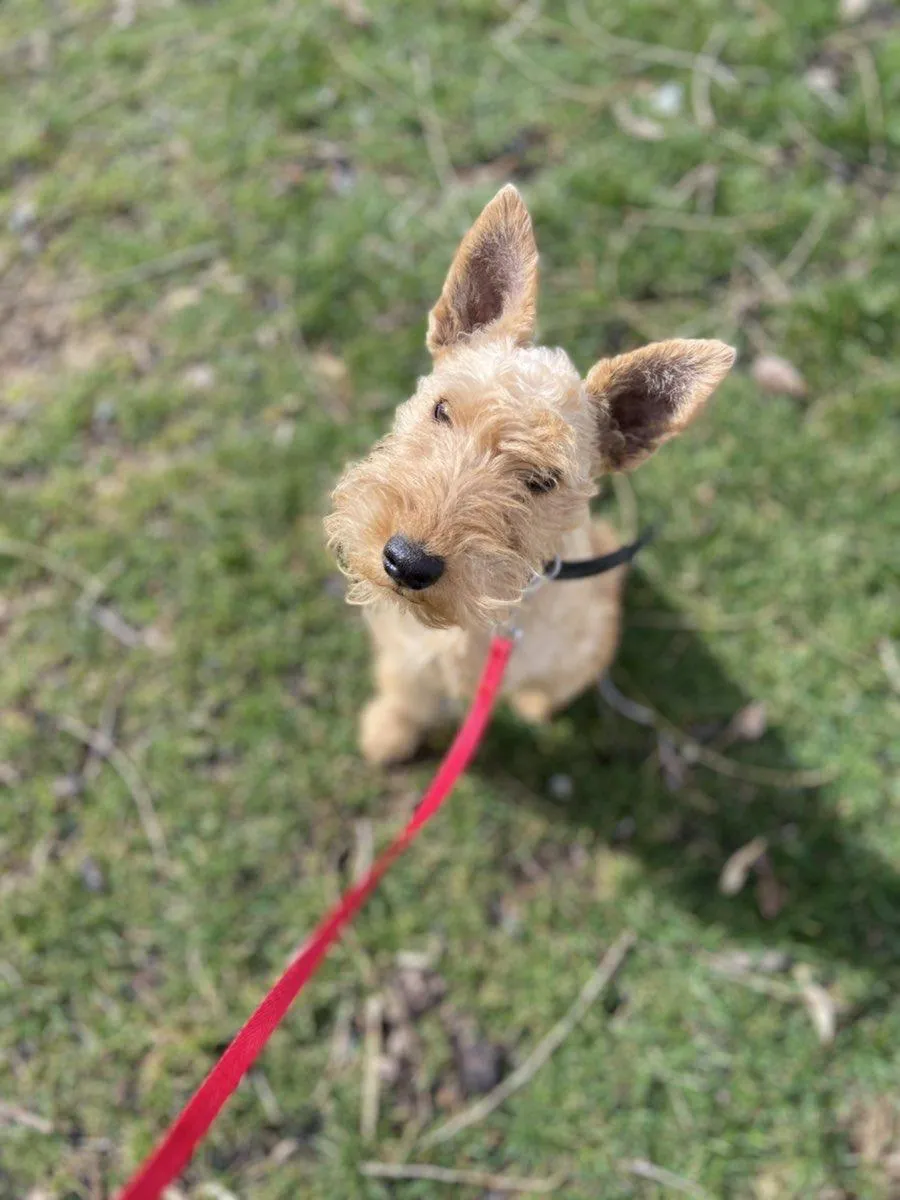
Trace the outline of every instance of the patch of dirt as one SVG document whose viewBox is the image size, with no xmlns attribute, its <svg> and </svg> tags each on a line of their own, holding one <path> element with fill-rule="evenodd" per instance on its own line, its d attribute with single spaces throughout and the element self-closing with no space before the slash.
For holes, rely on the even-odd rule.
<svg viewBox="0 0 900 1200">
<path fill-rule="evenodd" d="M 848 1124 L 851 1145 L 863 1163 L 877 1169 L 892 1184 L 900 1184 L 900 1098 L 885 1095 L 866 1099 L 857 1104 L 851 1114 Z"/>
<path fill-rule="evenodd" d="M 49 374 L 62 369 L 79 372 L 91 369 L 114 351 L 116 344 L 113 334 L 98 324 L 89 324 L 76 318 L 73 303 L 65 300 L 62 283 L 44 268 L 26 265 L 6 271 L 0 294 L 0 404 Z M 0 419 L 16 421 L 27 418 L 26 405 L 13 403 L 0 410 Z"/>
</svg>

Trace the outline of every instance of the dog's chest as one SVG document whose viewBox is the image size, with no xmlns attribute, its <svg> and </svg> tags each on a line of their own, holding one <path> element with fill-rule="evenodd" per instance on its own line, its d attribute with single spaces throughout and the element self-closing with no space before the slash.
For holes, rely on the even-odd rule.
<svg viewBox="0 0 900 1200">
<path fill-rule="evenodd" d="M 519 606 L 514 619 L 520 633 L 508 668 L 503 690 L 507 694 L 578 670 L 610 636 L 610 624 L 615 622 L 614 599 L 611 595 L 608 619 L 602 601 L 609 588 L 605 581 L 587 580 L 582 582 L 550 583 Z M 431 680 L 435 689 L 460 703 L 470 700 L 487 656 L 491 635 L 488 631 L 426 630 L 415 619 L 392 608 L 369 615 L 375 640 L 390 643 L 391 653 L 401 659 L 415 677 Z"/>
</svg>

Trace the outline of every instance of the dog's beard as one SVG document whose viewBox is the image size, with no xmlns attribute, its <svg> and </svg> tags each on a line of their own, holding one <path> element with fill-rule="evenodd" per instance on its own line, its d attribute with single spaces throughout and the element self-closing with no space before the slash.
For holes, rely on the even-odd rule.
<svg viewBox="0 0 900 1200">
<path fill-rule="evenodd" d="M 445 576 L 431 588 L 419 592 L 401 588 L 387 580 L 379 565 L 374 575 L 370 568 L 354 566 L 354 556 L 344 551 L 343 569 L 349 580 L 347 602 L 361 606 L 391 603 L 411 615 L 423 626 L 434 629 L 460 628 L 485 629 L 505 621 L 541 565 L 529 562 L 511 551 L 491 555 L 459 554 L 448 561 Z"/>
<path fill-rule="evenodd" d="M 437 471 L 423 468 L 412 477 L 408 468 L 401 479 L 391 470 L 385 442 L 367 460 L 348 468 L 334 492 L 334 512 L 325 520 L 329 543 L 350 583 L 347 600 L 355 605 L 397 604 L 427 628 L 484 628 L 504 621 L 542 565 L 556 553 L 562 536 L 576 521 L 590 490 L 588 486 L 572 485 L 541 497 L 538 510 L 518 475 L 504 471 L 498 461 L 488 459 L 476 470 Z M 399 588 L 385 573 L 382 556 L 386 541 L 399 530 L 444 559 L 446 564 L 442 577 L 431 587 L 418 591 Z"/>
</svg>

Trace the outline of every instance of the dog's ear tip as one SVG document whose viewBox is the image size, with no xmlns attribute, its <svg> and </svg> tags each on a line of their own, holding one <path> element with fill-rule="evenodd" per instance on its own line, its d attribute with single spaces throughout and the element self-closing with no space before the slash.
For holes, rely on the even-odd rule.
<svg viewBox="0 0 900 1200">
<path fill-rule="evenodd" d="M 737 357 L 737 349 L 726 342 L 716 339 L 693 339 L 692 343 L 710 362 L 727 370 L 733 365 Z"/>
<path fill-rule="evenodd" d="M 511 182 L 507 183 L 501 187 L 489 203 L 489 207 L 495 207 L 509 212 L 517 210 L 527 212 L 525 202 L 519 189 Z"/>
</svg>

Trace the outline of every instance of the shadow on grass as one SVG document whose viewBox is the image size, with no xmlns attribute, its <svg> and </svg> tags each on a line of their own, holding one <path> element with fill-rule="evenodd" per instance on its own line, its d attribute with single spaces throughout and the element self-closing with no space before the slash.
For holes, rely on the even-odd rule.
<svg viewBox="0 0 900 1200">
<path fill-rule="evenodd" d="M 841 783 L 822 789 L 778 789 L 725 778 L 697 764 L 681 788 L 668 787 L 655 760 L 656 734 L 610 710 L 597 696 L 588 694 L 545 730 L 531 731 L 506 714 L 499 716 L 477 761 L 476 772 L 509 794 L 576 826 L 586 827 L 638 857 L 653 873 L 653 885 L 683 908 L 735 937 L 814 946 L 819 953 L 900 979 L 900 874 L 863 844 L 858 825 L 834 810 Z M 624 692 L 633 691 L 686 732 L 704 733 L 757 697 L 747 697 L 704 645 L 702 634 L 669 628 L 628 629 L 612 673 Z M 776 916 L 763 917 L 753 873 L 739 895 L 724 897 L 717 886 L 722 866 L 732 853 L 760 834 L 769 840 L 768 859 L 783 902 Z M 790 771 L 807 764 L 798 763 L 780 731 L 770 728 L 756 744 L 731 747 L 726 753 L 737 761 Z M 631 578 L 626 606 L 633 619 L 648 610 L 668 625 L 676 625 L 679 615 L 637 570 Z M 571 779 L 571 797 L 551 801 L 551 778 L 558 775 Z"/>
</svg>

